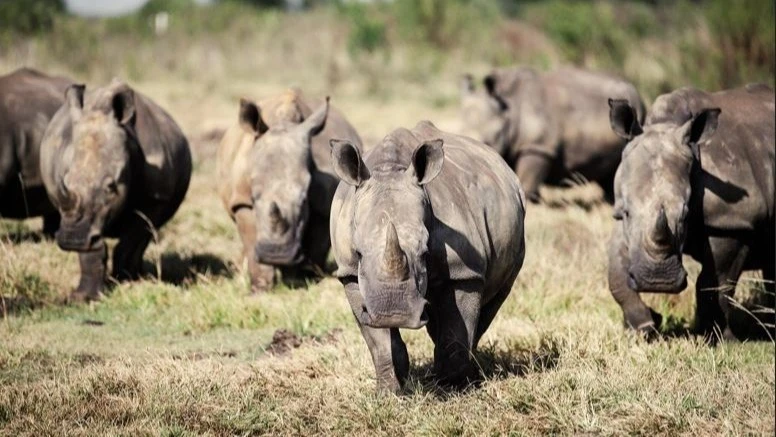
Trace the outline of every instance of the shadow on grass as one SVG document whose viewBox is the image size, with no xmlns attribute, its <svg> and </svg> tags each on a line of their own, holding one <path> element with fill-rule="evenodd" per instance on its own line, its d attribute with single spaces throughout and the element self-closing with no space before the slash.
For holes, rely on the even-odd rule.
<svg viewBox="0 0 776 437">
<path fill-rule="evenodd" d="M 0 241 L 8 242 L 12 244 L 31 243 L 39 243 L 45 240 L 53 240 L 53 237 L 47 235 L 40 231 L 34 231 L 27 229 L 10 229 L 8 232 L 0 233 Z"/>
<path fill-rule="evenodd" d="M 161 260 L 161 281 L 175 285 L 196 283 L 201 277 L 206 276 L 232 277 L 233 273 L 225 261 L 215 255 L 208 253 L 191 255 L 182 257 L 179 253 L 167 252 L 162 255 Z M 159 277 L 159 272 L 155 263 L 145 260 L 143 264 L 143 271 L 147 274 L 154 277 Z"/>
<path fill-rule="evenodd" d="M 519 344 L 512 344 L 504 348 L 495 343 L 490 343 L 480 346 L 474 354 L 473 361 L 476 371 L 474 376 L 461 383 L 455 384 L 445 384 L 438 380 L 434 374 L 433 362 L 427 362 L 417 366 L 411 366 L 409 382 L 406 386 L 405 394 L 424 393 L 430 393 L 442 400 L 478 389 L 484 381 L 495 380 L 500 380 L 512 377 L 522 377 L 529 374 L 546 372 L 556 368 L 559 363 L 563 346 L 560 340 L 552 338 L 542 338 L 538 345 L 532 347 Z"/>
<path fill-rule="evenodd" d="M 741 302 L 731 301 L 729 320 L 731 330 L 739 341 L 774 341 L 776 337 L 776 312 L 773 295 L 769 291 L 761 290 Z M 661 317 L 662 322 L 659 326 L 660 338 L 666 339 L 681 338 L 688 338 L 700 334 L 692 327 L 690 321 L 685 318 L 669 314 Z"/>
</svg>

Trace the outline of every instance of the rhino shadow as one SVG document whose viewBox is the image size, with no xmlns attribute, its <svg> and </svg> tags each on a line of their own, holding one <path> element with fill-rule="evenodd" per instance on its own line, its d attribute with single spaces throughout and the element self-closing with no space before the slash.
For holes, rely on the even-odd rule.
<svg viewBox="0 0 776 437">
<path fill-rule="evenodd" d="M 8 242 L 12 244 L 19 244 L 27 242 L 34 243 L 39 243 L 45 240 L 49 240 L 53 239 L 40 231 L 34 231 L 26 229 L 22 230 L 18 229 L 9 229 L 8 232 L 2 233 L 0 235 L 0 241 Z"/>
<path fill-rule="evenodd" d="M 175 252 L 167 252 L 161 255 L 161 281 L 169 284 L 178 285 L 197 282 L 201 276 L 214 276 L 230 278 L 234 275 L 226 262 L 217 256 L 209 253 L 196 254 L 185 256 Z M 159 272 L 157 268 L 157 262 L 152 262 L 148 260 L 144 260 L 143 265 L 143 271 L 145 275 L 159 277 Z"/>
<path fill-rule="evenodd" d="M 748 196 L 748 192 L 744 189 L 730 182 L 723 180 L 701 168 L 700 170 L 700 176 L 704 183 L 704 187 L 728 203 L 736 203 Z"/>
<path fill-rule="evenodd" d="M 478 389 L 484 381 L 495 380 L 501 380 L 512 377 L 522 377 L 530 374 L 550 371 L 558 366 L 563 346 L 556 338 L 543 338 L 538 345 L 532 347 L 513 343 L 505 348 L 499 346 L 498 342 L 490 342 L 479 347 L 472 359 L 476 372 L 466 383 L 457 385 L 450 385 L 442 384 L 436 379 L 433 369 L 433 361 L 428 361 L 418 365 L 410 365 L 409 383 L 404 394 L 431 394 L 440 399 L 445 400 L 453 396 Z"/>
</svg>

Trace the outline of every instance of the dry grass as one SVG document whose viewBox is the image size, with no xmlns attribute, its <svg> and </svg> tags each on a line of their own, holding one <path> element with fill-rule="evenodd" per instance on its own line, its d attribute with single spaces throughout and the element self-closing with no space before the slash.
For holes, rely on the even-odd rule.
<svg viewBox="0 0 776 437">
<path fill-rule="evenodd" d="M 430 119 L 444 129 L 457 130 L 456 78 L 463 65 L 444 70 L 433 84 L 414 84 L 384 71 L 379 76 L 384 93 L 366 94 L 371 79 L 348 70 L 333 92 L 314 46 L 305 45 L 313 32 L 302 33 L 302 42 L 290 39 L 293 49 L 287 66 L 232 74 L 231 64 L 214 52 L 211 68 L 182 75 L 149 76 L 132 84 L 170 110 L 192 141 L 196 168 L 187 200 L 146 254 L 148 279 L 117 285 L 103 302 L 67 307 L 59 303 L 77 281 L 77 259 L 49 241 L 37 241 L 40 220 L 21 223 L 0 221 L 0 291 L 8 314 L 0 320 L 0 433 L 7 435 L 248 435 L 260 434 L 449 435 L 637 434 L 644 435 L 774 435 L 774 351 L 772 343 L 724 344 L 713 349 L 685 335 L 649 344 L 621 329 L 621 313 L 607 291 L 605 244 L 612 225 L 611 208 L 596 201 L 601 192 L 586 186 L 569 191 L 547 191 L 550 206 L 531 206 L 527 212 L 527 259 L 512 293 L 484 339 L 478 359 L 484 378 L 480 386 L 459 392 L 444 392 L 429 378 L 432 346 L 424 331 L 405 333 L 412 360 L 411 380 L 405 396 L 381 398 L 374 396 L 374 369 L 337 282 L 330 278 L 306 287 L 281 286 L 259 298 L 247 296 L 247 281 L 236 261 L 240 246 L 233 226 L 222 209 L 214 191 L 213 134 L 234 121 L 239 95 L 262 96 L 296 84 L 314 94 L 329 93 L 370 145 L 395 126 L 411 126 L 420 119 Z M 650 303 L 667 316 L 671 334 L 683 332 L 693 318 L 693 287 L 678 296 L 649 296 Z M 0 71 L 26 64 L 59 69 L 55 60 L 36 58 L 33 50 L 25 55 L 0 56 Z M 182 58 L 185 65 L 195 65 L 208 47 L 194 47 Z M 322 53 L 340 37 L 334 29 L 322 37 Z M 756 288 L 756 281 L 746 281 L 738 291 L 743 297 Z M 271 32 L 295 33 L 272 23 Z M 697 264 L 691 264 L 691 277 L 698 274 Z M 295 26 L 305 28 L 304 16 Z"/>
</svg>

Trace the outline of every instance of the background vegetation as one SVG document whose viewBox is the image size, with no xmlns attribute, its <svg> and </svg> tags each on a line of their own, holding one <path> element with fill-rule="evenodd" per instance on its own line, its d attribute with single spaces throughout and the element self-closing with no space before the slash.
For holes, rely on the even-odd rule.
<svg viewBox="0 0 776 437">
<path fill-rule="evenodd" d="M 296 84 L 312 95 L 328 94 L 371 146 L 391 129 L 429 119 L 445 130 L 459 131 L 458 80 L 464 71 L 482 75 L 494 66 L 528 63 L 545 69 L 568 63 L 618 73 L 635 82 L 647 101 L 666 90 L 689 84 L 712 90 L 753 81 L 774 82 L 774 14 L 772 1 L 627 1 L 399 0 L 373 3 L 305 1 L 306 9 L 289 13 L 275 2 L 227 0 L 196 7 L 187 0 L 153 0 L 137 13 L 105 20 L 68 16 L 59 0 L 4 0 L 0 2 L 0 75 L 24 65 L 68 76 L 95 86 L 119 76 L 166 108 L 181 125 L 193 148 L 195 169 L 187 200 L 146 254 L 146 280 L 113 285 L 111 294 L 97 304 L 65 306 L 63 301 L 78 279 L 77 257 L 40 238 L 40 220 L 0 222 L 0 435 L 253 435 L 257 434 L 454 435 L 626 434 L 631 435 L 773 435 L 776 405 L 773 342 L 750 342 L 709 347 L 688 334 L 694 311 L 694 286 L 677 296 L 646 296 L 665 317 L 664 339 L 650 344 L 622 330 L 620 311 L 607 290 L 605 244 L 614 221 L 597 188 L 585 186 L 565 191 L 545 190 L 546 205 L 530 205 L 526 221 L 527 260 L 516 284 L 476 357 L 484 375 L 480 385 L 461 392 L 444 391 L 429 377 L 432 347 L 424 331 L 405 333 L 412 358 L 412 381 L 404 397 L 374 397 L 373 366 L 336 280 L 307 284 L 282 284 L 263 296 L 249 298 L 236 232 L 215 194 L 215 148 L 224 129 L 235 121 L 239 96 L 264 97 Z M 747 273 L 735 298 L 749 303 L 761 287 L 761 276 Z M 155 29 L 154 16 L 168 11 L 169 28 Z M 742 323 L 753 319 L 745 310 L 735 313 Z M 699 265 L 686 259 L 693 280 Z"/>
</svg>

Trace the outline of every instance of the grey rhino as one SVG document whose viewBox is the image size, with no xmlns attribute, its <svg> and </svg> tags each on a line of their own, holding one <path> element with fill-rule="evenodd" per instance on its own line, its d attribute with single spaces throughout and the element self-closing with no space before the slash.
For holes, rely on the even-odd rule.
<svg viewBox="0 0 776 437">
<path fill-rule="evenodd" d="M 422 121 L 411 130 L 400 128 L 387 135 L 363 160 L 357 147 L 345 141 L 332 141 L 332 163 L 341 181 L 332 204 L 331 239 L 338 268 L 335 274 L 343 285 L 351 308 L 370 351 L 376 369 L 378 390 L 398 391 L 408 373 L 408 356 L 398 328 L 417 329 L 427 324 L 427 330 L 435 345 L 434 358 L 435 373 L 444 383 L 460 383 L 473 372 L 470 356 L 511 289 L 524 260 L 524 195 L 515 174 L 494 151 L 478 141 L 441 131 L 428 121 Z"/>
<path fill-rule="evenodd" d="M 618 220 L 609 245 L 609 288 L 624 312 L 626 326 L 653 334 L 662 317 L 648 308 L 637 292 L 659 292 L 678 293 L 686 287 L 686 273 L 682 263 L 682 253 L 688 254 L 703 265 L 696 284 L 696 329 L 712 340 L 734 337 L 728 322 L 730 310 L 729 299 L 733 294 L 742 269 L 761 269 L 772 299 L 774 275 L 774 91 L 764 85 L 753 84 L 742 88 L 711 93 L 691 88 L 683 88 L 657 98 L 643 127 L 638 121 L 634 108 L 627 102 L 619 100 L 610 101 L 612 129 L 629 141 L 615 180 L 615 216 Z"/>
<path fill-rule="evenodd" d="M 79 252 L 81 275 L 78 286 L 71 297 L 77 300 L 98 298 L 103 289 L 107 258 L 106 237 L 117 237 L 119 241 L 113 252 L 113 276 L 118 279 L 135 278 L 140 272 L 143 254 L 155 231 L 173 216 L 187 192 L 192 169 L 191 157 L 188 142 L 177 125 L 167 113 L 148 98 L 121 81 L 115 80 L 108 85 L 85 93 L 85 85 L 71 85 L 66 92 L 66 102 L 57 112 L 46 130 L 41 147 L 41 173 L 49 197 L 62 215 L 61 227 L 56 235 L 57 244 L 64 250 Z"/>
<path fill-rule="evenodd" d="M 637 111 L 639 120 L 643 120 L 644 108 L 641 98 L 632 84 L 618 77 L 574 68 L 564 68 L 544 73 L 528 67 L 495 69 L 483 79 L 485 91 L 476 91 L 471 76 L 466 76 L 462 85 L 462 115 L 464 124 L 483 141 L 495 149 L 515 170 L 529 200 L 538 202 L 540 184 L 562 185 L 569 180 L 578 180 L 580 175 L 584 180 L 598 183 L 602 187 L 606 200 L 611 202 L 613 198 L 613 180 L 625 142 L 611 131 L 608 120 L 607 98 L 626 99 Z"/>
<path fill-rule="evenodd" d="M 31 217 L 43 216 L 43 233 L 52 237 L 58 227 L 60 218 L 56 208 L 51 204 L 46 193 L 40 173 L 40 145 L 45 130 L 51 118 L 64 102 L 65 90 L 72 82 L 69 78 L 50 76 L 33 69 L 21 68 L 0 78 L 0 217 L 19 219 Z"/>
<path fill-rule="evenodd" d="M 295 270 L 308 262 L 323 270 L 330 246 L 328 225 L 331 202 L 338 182 L 330 165 L 329 140 L 334 137 L 346 138 L 360 148 L 361 141 L 355 130 L 337 110 L 329 107 L 328 97 L 325 102 L 306 98 L 297 90 L 291 89 L 281 94 L 255 103 L 242 98 L 239 113 L 239 122 L 225 133 L 218 150 L 219 193 L 224 207 L 237 226 L 243 245 L 243 256 L 248 261 L 252 292 L 267 290 L 274 282 L 274 266 Z M 314 106 L 318 107 L 314 113 L 310 108 Z"/>
</svg>

